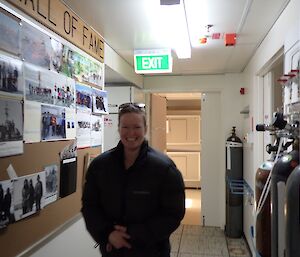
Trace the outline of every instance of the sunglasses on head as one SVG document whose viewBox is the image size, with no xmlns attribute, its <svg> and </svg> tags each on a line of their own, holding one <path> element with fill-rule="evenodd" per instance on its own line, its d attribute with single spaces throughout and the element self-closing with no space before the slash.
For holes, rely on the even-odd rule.
<svg viewBox="0 0 300 257">
<path fill-rule="evenodd" d="M 131 107 L 132 108 L 137 108 L 143 110 L 145 109 L 145 104 L 143 103 L 124 103 L 120 105 L 119 106 L 119 111 L 123 110 L 123 109 Z"/>
</svg>

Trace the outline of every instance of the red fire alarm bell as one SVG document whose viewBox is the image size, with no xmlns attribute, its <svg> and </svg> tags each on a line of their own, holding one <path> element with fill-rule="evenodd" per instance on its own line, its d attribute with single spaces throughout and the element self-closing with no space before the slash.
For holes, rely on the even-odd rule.
<svg viewBox="0 0 300 257">
<path fill-rule="evenodd" d="M 225 46 L 234 46 L 236 43 L 236 33 L 233 33 L 229 34 L 225 34 Z"/>
</svg>

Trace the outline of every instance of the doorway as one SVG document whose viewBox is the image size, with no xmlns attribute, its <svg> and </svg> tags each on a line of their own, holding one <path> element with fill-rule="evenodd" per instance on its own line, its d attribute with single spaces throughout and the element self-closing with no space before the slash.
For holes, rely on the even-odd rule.
<svg viewBox="0 0 300 257">
<path fill-rule="evenodd" d="M 199 197 L 201 187 L 201 214 L 198 220 L 201 224 L 208 226 L 214 226 L 223 228 L 225 224 L 225 200 L 224 196 L 225 188 L 225 181 L 222 163 L 225 163 L 225 157 L 222 139 L 223 132 L 223 123 L 221 118 L 222 112 L 221 105 L 222 93 L 217 91 L 215 92 L 206 92 L 201 94 L 198 99 L 200 103 L 200 134 L 200 138 L 199 151 L 200 149 L 199 181 L 200 187 L 195 190 L 199 190 Z M 160 116 L 160 112 L 156 113 L 152 112 L 153 107 L 150 100 L 149 104 L 151 111 L 150 116 L 155 116 L 160 119 L 164 119 L 164 127 L 165 131 L 164 135 L 166 135 L 167 127 L 166 117 Z M 169 98 L 169 93 L 161 93 L 162 92 L 151 95 L 165 99 Z M 155 132 L 160 129 L 153 128 L 150 121 L 151 131 Z M 165 149 L 161 150 L 168 154 L 168 148 L 166 143 L 165 145 Z M 186 93 L 192 97 L 197 94 L 193 92 L 191 93 Z M 186 114 L 188 110 L 182 110 L 180 114 Z M 184 95 L 186 100 L 185 93 L 179 93 Z M 178 93 L 170 93 L 173 95 Z M 173 152 L 176 149 L 172 148 Z M 184 143 L 180 145 L 183 147 Z"/>
<path fill-rule="evenodd" d="M 283 67 L 283 55 L 280 53 L 275 62 L 271 63 L 261 75 L 261 82 L 262 86 L 260 90 L 262 93 L 262 99 L 263 123 L 267 125 L 272 124 L 273 120 L 273 114 L 276 112 L 283 112 L 283 102 L 282 95 L 283 97 L 282 87 L 277 80 L 282 75 Z M 273 133 L 265 132 L 263 135 L 263 161 L 269 160 L 271 156 L 266 150 L 267 145 L 273 145 L 275 140 Z"/>
<path fill-rule="evenodd" d="M 151 116 L 156 116 L 159 120 L 158 122 L 154 117 L 151 126 L 151 137 L 152 145 L 164 152 L 173 160 L 182 174 L 186 189 L 186 214 L 182 222 L 183 224 L 194 225 L 201 225 L 201 171 L 200 167 L 201 159 L 201 135 L 200 131 L 201 123 L 201 93 L 182 93 L 162 93 L 152 94 L 151 99 L 151 109 L 152 111 Z M 154 109 L 161 108 L 166 109 L 153 111 L 153 105 Z M 159 140 L 153 137 L 159 136 Z M 160 114 L 155 115 L 154 111 Z M 163 130 L 164 135 L 161 135 Z"/>
</svg>

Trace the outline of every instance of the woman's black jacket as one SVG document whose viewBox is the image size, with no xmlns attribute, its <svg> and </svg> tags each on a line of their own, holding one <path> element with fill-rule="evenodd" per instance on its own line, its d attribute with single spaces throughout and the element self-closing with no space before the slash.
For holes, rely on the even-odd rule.
<svg viewBox="0 0 300 257">
<path fill-rule="evenodd" d="M 88 170 L 82 200 L 82 213 L 84 217 L 87 229 L 95 241 L 99 243 L 102 256 L 154 257 L 163 256 L 169 256 L 162 254 L 170 252 L 169 238 L 170 234 L 178 227 L 185 213 L 185 200 L 184 185 L 182 177 L 172 160 L 165 155 L 148 146 L 147 140 L 142 145 L 140 153 L 134 164 L 127 171 L 124 167 L 123 146 L 120 141 L 117 147 L 102 154 L 95 158 L 91 163 Z M 105 247 L 108 241 L 108 236 L 113 230 L 115 223 L 127 227 L 127 232 L 130 236 L 129 244 L 133 245 L 131 249 L 113 249 L 110 253 L 106 253 Z"/>
</svg>

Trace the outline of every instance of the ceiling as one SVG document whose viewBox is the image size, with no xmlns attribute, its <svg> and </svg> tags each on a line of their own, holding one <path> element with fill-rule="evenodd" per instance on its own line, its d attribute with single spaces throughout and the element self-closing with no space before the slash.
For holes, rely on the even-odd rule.
<svg viewBox="0 0 300 257">
<path fill-rule="evenodd" d="M 207 1 L 207 23 L 213 25 L 206 34 L 210 36 L 214 33 L 220 33 L 220 39 L 216 39 L 208 38 L 207 43 L 192 49 L 192 55 L 191 59 L 178 59 L 175 53 L 172 53 L 173 59 L 173 75 L 196 75 L 213 74 L 236 73 L 242 72 L 269 31 L 288 3 L 289 0 L 199 0 L 197 1 Z M 125 60 L 133 67 L 133 57 L 134 49 L 160 49 L 170 47 L 163 43 L 161 39 L 155 36 L 155 24 L 156 14 L 150 12 L 148 7 L 151 2 L 160 0 L 63 0 L 69 7 L 91 26 L 102 35 L 106 43 L 111 47 Z M 106 83 L 124 83 L 128 82 L 119 74 L 117 74 L 111 69 L 106 66 L 105 75 Z M 225 46 L 224 39 L 224 33 L 237 33 L 237 40 L 235 46 Z"/>
</svg>

